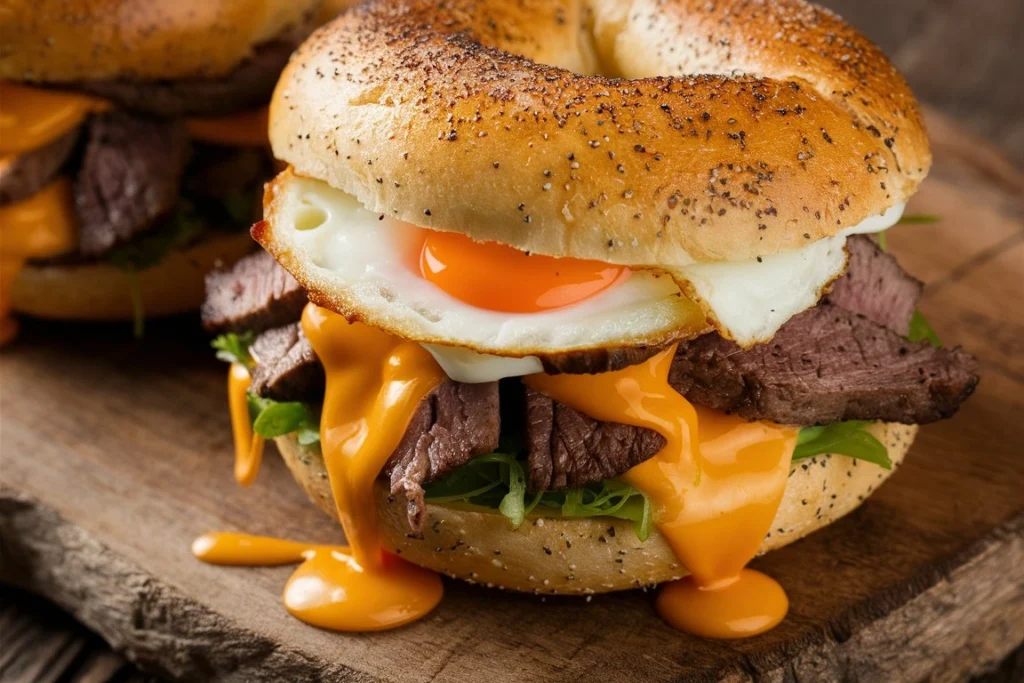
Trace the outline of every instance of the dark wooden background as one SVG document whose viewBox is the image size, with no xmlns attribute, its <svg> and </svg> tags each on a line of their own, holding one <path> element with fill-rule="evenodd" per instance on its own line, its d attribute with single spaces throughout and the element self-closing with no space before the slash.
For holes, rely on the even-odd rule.
<svg viewBox="0 0 1024 683">
<path fill-rule="evenodd" d="M 1016 167 L 1024 166 L 1024 0 L 821 0 L 821 4 L 836 10 L 882 46 L 908 78 L 919 99 L 962 124 L 966 129 L 993 142 Z M 0 591 L 0 682 L 28 682 L 127 683 L 149 680 L 73 619 L 41 599 L 3 587 Z M 991 683 L 1024 680 L 1024 650 L 1019 650 L 984 681 Z"/>
</svg>

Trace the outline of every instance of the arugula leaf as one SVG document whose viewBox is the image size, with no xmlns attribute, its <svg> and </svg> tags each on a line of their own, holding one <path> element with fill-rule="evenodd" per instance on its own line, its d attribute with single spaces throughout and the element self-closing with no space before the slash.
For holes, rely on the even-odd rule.
<svg viewBox="0 0 1024 683">
<path fill-rule="evenodd" d="M 933 346 L 937 348 L 941 348 L 942 344 L 936 333 L 918 309 L 915 311 L 910 321 L 910 326 L 907 339 L 911 341 L 919 341 L 926 340 Z"/>
<path fill-rule="evenodd" d="M 816 439 L 823 433 L 827 426 L 812 426 L 802 428 L 798 434 L 797 445 L 798 446 Z"/>
<path fill-rule="evenodd" d="M 249 352 L 249 348 L 253 343 L 255 336 L 251 331 L 242 334 L 230 333 L 222 334 L 211 342 L 211 346 L 217 350 L 216 357 L 220 360 L 231 363 L 237 362 L 249 368 L 253 367 L 254 362 Z"/>
<path fill-rule="evenodd" d="M 885 469 L 892 469 L 892 463 L 888 455 L 886 446 L 864 429 L 871 423 L 864 421 L 848 421 L 836 423 L 822 427 L 810 427 L 802 429 L 792 456 L 793 462 L 823 454 L 839 454 L 873 463 Z"/>
<path fill-rule="evenodd" d="M 280 402 L 250 393 L 247 397 L 250 415 L 254 432 L 266 438 L 274 438 L 295 432 L 298 442 L 302 445 L 310 445 L 319 442 L 319 419 L 306 404 L 299 402 Z M 255 364 L 248 350 L 256 337 L 253 332 L 239 333 L 226 333 L 219 336 L 211 342 L 211 346 L 217 350 L 217 358 L 226 362 L 238 362 L 250 369 Z"/>
<path fill-rule="evenodd" d="M 650 529 L 651 507 L 648 498 L 639 491 L 618 480 L 608 480 L 581 488 L 562 491 L 542 491 L 529 494 L 527 490 L 525 468 L 522 460 L 509 453 L 495 452 L 478 457 L 440 480 L 426 485 L 426 499 L 434 503 L 462 502 L 496 509 L 509 519 L 517 528 L 536 507 L 544 507 L 544 516 L 581 517 L 613 517 L 634 522 L 634 530 L 640 540 L 646 540 Z"/>
<path fill-rule="evenodd" d="M 901 217 L 897 224 L 929 224 L 941 221 L 941 217 L 936 215 L 922 214 L 909 214 Z M 877 244 L 882 251 L 887 251 L 887 231 L 883 231 L 876 234 Z"/>
<path fill-rule="evenodd" d="M 128 279 L 129 294 L 132 302 L 133 318 L 133 335 L 135 339 L 143 339 L 145 331 L 145 312 L 140 280 L 137 273 L 129 270 L 126 274 Z"/>
<path fill-rule="evenodd" d="M 525 473 L 519 462 L 513 459 L 503 465 L 507 468 L 508 486 L 509 490 L 499 504 L 499 511 L 508 518 L 518 527 L 524 521 L 526 514 L 526 503 L 525 498 L 526 492 Z"/>
<path fill-rule="evenodd" d="M 304 446 L 319 441 L 319 422 L 306 405 L 300 402 L 280 402 L 250 394 L 248 400 L 250 414 L 253 418 L 253 431 L 266 438 L 274 438 L 295 432 L 298 440 Z"/>
<path fill-rule="evenodd" d="M 138 272 L 151 267 L 162 261 L 169 252 L 183 247 L 194 241 L 205 230 L 205 224 L 191 202 L 182 198 L 170 214 L 163 218 L 157 227 L 125 244 L 113 248 L 104 255 L 104 259 L 119 269 L 131 272 Z"/>
<path fill-rule="evenodd" d="M 941 221 L 941 217 L 937 215 L 925 214 L 911 214 L 902 216 L 898 223 L 899 224 L 931 224 Z"/>
</svg>

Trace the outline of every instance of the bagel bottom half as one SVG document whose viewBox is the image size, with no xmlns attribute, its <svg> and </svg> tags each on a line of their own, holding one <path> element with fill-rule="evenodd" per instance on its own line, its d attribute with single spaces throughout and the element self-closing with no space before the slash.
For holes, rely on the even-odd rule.
<svg viewBox="0 0 1024 683">
<path fill-rule="evenodd" d="M 645 542 L 636 537 L 631 522 L 610 518 L 569 518 L 530 516 L 517 530 L 499 512 L 474 506 L 426 504 L 423 536 L 418 538 L 408 532 L 405 500 L 391 496 L 384 481 L 378 479 L 375 489 L 385 546 L 410 561 L 455 578 L 493 587 L 535 593 L 568 594 L 590 594 L 635 588 L 677 579 L 687 574 L 662 536 L 654 528 Z M 820 456 L 800 462 L 793 468 L 780 506 L 759 554 L 785 546 L 832 522 L 853 510 L 900 465 L 914 438 L 918 427 L 892 423 L 876 423 L 869 428 L 872 434 L 887 446 L 894 468 L 888 470 L 843 456 Z M 319 508 L 336 519 L 336 513 L 319 445 L 301 446 L 292 435 L 276 439 L 278 450 L 300 485 Z"/>
<path fill-rule="evenodd" d="M 132 275 L 108 263 L 94 262 L 74 265 L 48 265 L 26 264 L 19 272 L 12 289 L 12 310 L 17 313 L 48 319 L 95 321 L 132 320 L 135 314 L 132 292 Z M 197 309 L 205 297 L 204 275 L 218 265 L 232 263 L 253 249 L 254 244 L 247 231 L 208 237 L 187 248 L 168 253 L 159 263 L 136 274 L 143 310 L 147 318 L 171 315 Z"/>
</svg>

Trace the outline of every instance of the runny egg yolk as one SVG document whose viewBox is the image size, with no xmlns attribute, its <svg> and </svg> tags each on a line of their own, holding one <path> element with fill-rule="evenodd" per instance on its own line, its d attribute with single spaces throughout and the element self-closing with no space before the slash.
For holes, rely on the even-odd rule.
<svg viewBox="0 0 1024 683">
<path fill-rule="evenodd" d="M 529 254 L 508 246 L 492 242 L 476 242 L 463 234 L 428 230 L 425 234 L 419 260 L 420 269 L 423 277 L 457 299 L 479 308 L 512 313 L 533 313 L 569 306 L 594 296 L 629 277 L 630 268 L 596 261 Z"/>
</svg>

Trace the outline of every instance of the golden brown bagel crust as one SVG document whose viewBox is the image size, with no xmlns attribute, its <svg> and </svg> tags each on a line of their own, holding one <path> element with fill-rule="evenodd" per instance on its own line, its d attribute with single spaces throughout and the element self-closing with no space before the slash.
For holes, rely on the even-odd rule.
<svg viewBox="0 0 1024 683">
<path fill-rule="evenodd" d="M 434 0 L 383 0 L 363 5 L 316 32 L 295 55 L 278 85 L 271 109 L 271 139 L 275 155 L 293 165 L 299 174 L 315 177 L 356 196 L 367 208 L 425 226 L 462 232 L 480 240 L 495 240 L 529 251 L 635 265 L 676 266 L 701 261 L 744 259 L 800 247 L 906 201 L 927 173 L 931 159 L 919 109 L 906 83 L 878 48 L 830 12 L 798 0 L 766 2 L 683 0 L 449 0 L 442 9 Z M 582 74 L 618 74 L 630 80 Z"/>
<path fill-rule="evenodd" d="M 512 529 L 507 519 L 495 511 L 469 506 L 456 507 L 427 504 L 422 539 L 409 536 L 405 502 L 389 495 L 385 484 L 378 480 L 376 492 L 386 546 L 408 560 L 456 578 L 512 590 L 540 593 L 587 594 L 634 588 L 679 578 L 686 574 L 662 536 L 654 528 L 645 542 L 638 541 L 630 522 L 608 518 L 579 519 L 530 517 L 518 530 Z M 789 477 L 783 499 L 759 554 L 785 546 L 836 520 L 854 509 L 899 467 L 914 438 L 918 427 L 889 423 L 876 423 L 868 429 L 886 445 L 895 469 L 890 471 L 843 456 L 820 456 L 797 463 Z M 275 439 L 279 452 L 308 496 L 327 514 L 337 518 L 320 449 L 300 446 L 292 436 Z"/>
<path fill-rule="evenodd" d="M 319 4 L 317 0 L 8 0 L 0 17 L 0 79 L 48 82 L 119 79 L 144 80 L 217 77 L 225 75 L 251 55 L 253 47 L 304 23 Z"/>
<path fill-rule="evenodd" d="M 100 321 L 131 320 L 134 316 L 130 275 L 110 264 L 97 262 L 78 265 L 26 265 L 19 273 L 12 290 L 12 309 L 18 313 L 50 319 Z M 143 310 L 147 318 L 177 314 L 197 309 L 205 297 L 204 275 L 221 264 L 230 264 L 254 249 L 254 245 L 247 233 L 216 235 L 205 239 L 186 249 L 169 253 L 158 264 L 137 274 Z"/>
</svg>

